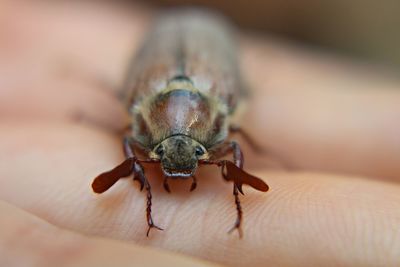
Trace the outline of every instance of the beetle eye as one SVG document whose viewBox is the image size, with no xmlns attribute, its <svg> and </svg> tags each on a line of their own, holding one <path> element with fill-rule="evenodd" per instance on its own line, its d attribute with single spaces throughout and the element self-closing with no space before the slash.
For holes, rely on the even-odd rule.
<svg viewBox="0 0 400 267">
<path fill-rule="evenodd" d="M 155 149 L 156 154 L 160 156 L 160 157 L 164 155 L 164 149 L 162 145 L 158 146 L 156 150 Z"/>
<path fill-rule="evenodd" d="M 196 156 L 200 156 L 204 155 L 205 152 L 204 151 L 201 147 L 196 147 L 195 152 Z"/>
</svg>

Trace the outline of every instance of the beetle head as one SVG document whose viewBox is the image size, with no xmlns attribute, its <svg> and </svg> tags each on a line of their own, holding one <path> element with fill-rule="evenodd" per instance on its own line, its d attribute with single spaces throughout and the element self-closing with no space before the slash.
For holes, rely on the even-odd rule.
<svg viewBox="0 0 400 267">
<path fill-rule="evenodd" d="M 203 145 L 189 137 L 184 135 L 174 135 L 164 140 L 153 149 L 153 153 L 160 159 L 163 172 L 168 177 L 174 177 L 185 178 L 193 176 L 197 168 L 199 159 L 203 159 L 206 155 L 207 151 Z"/>
</svg>

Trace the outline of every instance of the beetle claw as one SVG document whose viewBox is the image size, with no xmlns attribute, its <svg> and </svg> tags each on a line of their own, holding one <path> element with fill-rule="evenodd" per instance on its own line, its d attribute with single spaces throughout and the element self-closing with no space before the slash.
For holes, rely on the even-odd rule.
<svg viewBox="0 0 400 267">
<path fill-rule="evenodd" d="M 236 184 L 238 183 L 235 184 L 239 192 L 243 195 L 244 195 L 244 193 L 242 187 L 243 184 Z"/>
<path fill-rule="evenodd" d="M 191 185 L 190 192 L 196 189 L 197 185 L 197 180 L 195 176 L 192 176 L 193 180 L 192 184 Z"/>
<path fill-rule="evenodd" d="M 237 230 L 239 235 L 239 238 L 242 238 L 243 236 L 243 232 L 241 227 L 241 223 L 240 220 L 237 219 L 235 223 L 232 227 L 228 232 L 228 234 L 230 234 L 235 230 Z"/>
<path fill-rule="evenodd" d="M 163 229 L 152 223 L 153 224 L 149 224 L 148 227 L 148 229 L 146 233 L 146 236 L 149 237 L 150 230 L 153 228 L 157 229 L 158 230 L 162 231 L 165 229 Z"/>
<path fill-rule="evenodd" d="M 165 177 L 163 185 L 164 189 L 169 193 L 171 193 L 170 186 L 169 188 L 168 180 L 167 179 L 169 178 Z"/>
<path fill-rule="evenodd" d="M 190 191 L 192 191 L 196 189 L 197 185 L 197 183 L 193 182 L 191 186 Z"/>
<path fill-rule="evenodd" d="M 144 182 L 143 180 L 139 175 L 135 174 L 134 179 L 132 180 L 137 181 L 140 183 L 140 190 L 141 192 L 144 188 Z"/>
</svg>

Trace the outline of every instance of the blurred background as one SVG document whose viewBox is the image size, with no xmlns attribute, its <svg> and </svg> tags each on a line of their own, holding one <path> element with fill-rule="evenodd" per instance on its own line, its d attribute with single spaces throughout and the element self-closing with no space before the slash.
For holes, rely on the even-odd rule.
<svg viewBox="0 0 400 267">
<path fill-rule="evenodd" d="M 113 52 L 115 58 L 127 57 L 128 44 L 132 47 L 146 30 L 146 24 L 160 9 L 181 6 L 192 6 L 214 8 L 232 19 L 244 32 L 279 40 L 299 46 L 305 46 L 316 52 L 321 51 L 355 60 L 359 62 L 394 70 L 395 74 L 400 68 L 400 15 L 400 1 L 396 0 L 374 1 L 370 0 L 332 1 L 307 0 L 301 1 L 290 0 L 278 1 L 248 0 L 189 0 L 85 1 L 51 1 L 35 0 L 25 1 L 0 0 L 0 61 L 0 66 L 13 55 L 18 54 L 20 58 L 32 51 L 35 56 L 42 55 L 46 57 L 62 47 L 82 59 L 85 66 L 89 61 L 93 69 L 104 63 L 94 60 L 96 54 L 99 59 L 108 57 Z M 67 55 L 63 61 L 71 61 L 72 55 Z"/>
<path fill-rule="evenodd" d="M 142 2 L 151 3 L 155 6 L 169 7 L 173 6 L 190 5 L 203 6 L 215 8 L 232 18 L 238 24 L 246 29 L 262 33 L 271 34 L 318 47 L 335 51 L 344 55 L 397 68 L 400 68 L 400 0 L 384 0 L 380 1 L 368 0 L 339 0 L 335 1 L 307 0 L 300 1 L 292 0 L 275 1 L 255 0 L 238 0 L 234 1 L 224 0 L 152 0 Z"/>
</svg>

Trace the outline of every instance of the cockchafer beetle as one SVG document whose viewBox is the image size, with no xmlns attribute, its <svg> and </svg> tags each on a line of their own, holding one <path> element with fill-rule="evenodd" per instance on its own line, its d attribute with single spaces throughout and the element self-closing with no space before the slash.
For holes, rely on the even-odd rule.
<svg viewBox="0 0 400 267">
<path fill-rule="evenodd" d="M 237 142 L 227 140 L 230 132 L 235 131 L 247 136 L 241 129 L 233 126 L 232 119 L 240 102 L 246 95 L 239 73 L 235 45 L 230 26 L 223 18 L 203 11 L 170 11 L 159 18 L 130 67 L 127 76 L 124 99 L 132 120 L 129 133 L 124 138 L 124 149 L 126 160 L 113 169 L 96 177 L 91 185 L 95 193 L 103 193 L 121 178 L 132 175 L 147 192 L 147 237 L 152 228 L 163 230 L 154 224 L 151 213 L 152 201 L 151 187 L 141 163 L 151 163 L 160 164 L 165 177 L 163 185 L 166 191 L 171 192 L 167 180 L 171 178 L 193 179 L 190 190 L 195 190 L 197 183 L 195 173 L 199 165 L 211 164 L 220 167 L 223 179 L 233 182 L 233 192 L 237 209 L 237 218 L 232 230 L 237 229 L 241 237 L 242 210 L 239 198 L 239 192 L 243 194 L 242 185 L 246 184 L 257 190 L 265 192 L 269 189 L 268 185 L 262 180 L 249 174 L 243 170 L 243 154 Z M 233 161 L 219 159 L 233 153 Z M 148 157 L 140 160 L 136 155 L 135 150 Z"/>
</svg>

